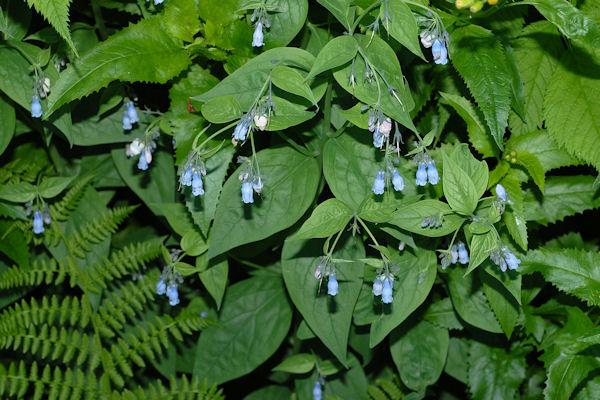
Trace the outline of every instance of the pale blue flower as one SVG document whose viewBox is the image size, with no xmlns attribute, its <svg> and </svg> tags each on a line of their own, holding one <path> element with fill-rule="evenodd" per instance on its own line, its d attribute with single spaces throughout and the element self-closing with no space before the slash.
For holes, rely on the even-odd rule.
<svg viewBox="0 0 600 400">
<path fill-rule="evenodd" d="M 384 144 L 384 136 L 381 132 L 380 129 L 379 124 L 376 124 L 373 134 L 373 143 L 374 147 L 378 148 L 382 148 Z"/>
<path fill-rule="evenodd" d="M 373 287 L 372 291 L 375 296 L 379 296 L 382 294 L 383 288 L 383 283 L 379 277 L 373 282 Z"/>
<path fill-rule="evenodd" d="M 132 128 L 132 124 L 131 119 L 127 110 L 125 109 L 123 112 L 123 117 L 122 122 L 124 131 L 125 130 L 131 130 Z"/>
<path fill-rule="evenodd" d="M 418 162 L 418 169 L 416 175 L 416 184 L 419 186 L 425 186 L 427 183 L 427 179 L 428 175 L 426 169 L 426 164 L 422 162 Z"/>
<path fill-rule="evenodd" d="M 496 187 L 496 191 L 497 197 L 503 201 L 505 201 L 507 200 L 506 196 L 506 192 L 504 187 L 500 184 L 497 184 Z"/>
<path fill-rule="evenodd" d="M 435 39 L 432 45 L 432 53 L 434 60 L 436 64 L 447 65 L 447 53 L 446 44 L 445 40 Z"/>
<path fill-rule="evenodd" d="M 45 232 L 44 225 L 41 211 L 37 211 L 34 213 L 33 224 L 33 231 L 35 234 L 39 234 Z"/>
<path fill-rule="evenodd" d="M 234 132 L 232 136 L 234 140 L 239 141 L 244 141 L 249 130 L 249 122 L 250 122 L 247 116 L 243 116 L 238 123 L 235 128 Z"/>
<path fill-rule="evenodd" d="M 254 203 L 253 196 L 253 191 L 252 184 L 248 181 L 246 181 L 242 183 L 241 191 L 242 195 L 242 199 L 244 203 L 248 204 L 250 203 Z"/>
<path fill-rule="evenodd" d="M 164 295 L 166 292 L 166 285 L 162 277 L 161 277 L 156 286 L 156 293 L 159 295 Z"/>
<path fill-rule="evenodd" d="M 450 249 L 451 255 L 451 263 L 454 264 L 457 262 L 459 257 L 458 247 L 456 244 L 451 246 L 451 251 Z"/>
<path fill-rule="evenodd" d="M 333 296 L 337 295 L 338 291 L 338 283 L 336 279 L 335 274 L 331 274 L 328 281 L 328 294 L 332 296 Z"/>
<path fill-rule="evenodd" d="M 439 181 L 439 174 L 435 165 L 435 161 L 431 161 L 428 165 L 427 172 L 428 180 L 430 184 L 434 185 L 438 183 Z"/>
<path fill-rule="evenodd" d="M 138 164 L 137 165 L 138 169 L 143 170 L 147 170 L 148 168 L 148 164 L 144 152 L 142 152 L 139 158 Z"/>
<path fill-rule="evenodd" d="M 385 172 L 380 170 L 377 173 L 372 190 L 376 195 L 380 195 L 384 193 L 385 185 Z"/>
<path fill-rule="evenodd" d="M 385 279 L 383 283 L 382 295 L 382 299 L 383 303 L 388 304 L 392 303 L 393 302 L 392 291 L 392 285 L 390 281 L 390 279 Z"/>
<path fill-rule="evenodd" d="M 503 250 L 504 254 L 504 259 L 509 269 L 514 270 L 518 268 L 520 263 L 521 263 L 521 260 L 516 257 L 510 250 L 505 247 Z"/>
<path fill-rule="evenodd" d="M 400 175 L 397 170 L 394 170 L 392 178 L 392 183 L 394 187 L 394 190 L 398 191 L 402 191 L 404 188 L 404 183 L 403 179 Z"/>
<path fill-rule="evenodd" d="M 190 165 L 183 173 L 180 178 L 180 184 L 183 186 L 191 186 L 192 184 L 193 167 Z"/>
<path fill-rule="evenodd" d="M 203 183 L 201 177 L 201 176 L 197 171 L 193 171 L 193 178 L 191 183 L 193 196 L 203 195 L 205 193 L 203 187 Z"/>
<path fill-rule="evenodd" d="M 462 264 L 464 265 L 469 263 L 469 255 L 464 243 L 459 243 L 458 248 L 458 261 Z"/>
<path fill-rule="evenodd" d="M 31 116 L 35 118 L 40 118 L 42 115 L 42 107 L 40 103 L 40 99 L 36 96 L 32 96 L 31 112 Z"/>
<path fill-rule="evenodd" d="M 131 124 L 133 124 L 139 122 L 139 119 L 138 114 L 133 103 L 132 102 L 128 102 L 126 106 L 127 107 L 127 111 Z"/>
<path fill-rule="evenodd" d="M 313 393 L 313 400 L 322 400 L 322 390 L 320 382 L 316 381 L 314 385 L 312 395 Z"/>
<path fill-rule="evenodd" d="M 177 288 L 177 285 L 171 284 L 166 288 L 166 293 L 169 298 L 169 302 L 171 306 L 175 306 L 175 305 L 179 304 L 180 300 L 179 301 L 179 296 Z"/>
<path fill-rule="evenodd" d="M 253 36 L 253 40 L 252 45 L 254 47 L 260 47 L 264 46 L 264 40 L 263 27 L 262 23 L 259 22 L 256 26 Z"/>
</svg>

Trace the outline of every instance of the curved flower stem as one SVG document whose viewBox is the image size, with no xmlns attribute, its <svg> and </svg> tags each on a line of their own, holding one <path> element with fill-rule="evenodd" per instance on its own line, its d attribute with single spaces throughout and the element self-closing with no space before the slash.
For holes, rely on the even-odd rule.
<svg viewBox="0 0 600 400">
<path fill-rule="evenodd" d="M 192 146 L 192 147 L 194 151 L 198 151 L 203 148 L 204 145 L 209 141 L 221 133 L 227 130 L 236 125 L 237 125 L 238 122 L 233 122 L 220 129 L 211 135 L 206 139 L 198 146 L 196 148 L 196 145 L 197 141 L 205 130 L 201 131 L 196 137 Z"/>
<path fill-rule="evenodd" d="M 260 169 L 258 161 L 256 155 L 256 153 L 254 141 L 254 132 L 250 132 L 250 137 L 252 152 L 252 157 L 253 161 L 256 165 L 257 174 L 260 176 Z"/>
<path fill-rule="evenodd" d="M 344 230 L 345 229 L 341 229 L 337 234 L 335 240 L 334 238 L 334 242 L 328 251 L 327 256 L 328 258 L 332 258 L 331 257 L 336 245 L 337 245 L 339 239 Z"/>
<path fill-rule="evenodd" d="M 365 9 L 357 18 L 354 22 L 349 33 L 352 35 L 358 26 L 358 25 L 362 19 L 364 17 L 371 11 L 376 7 L 381 5 L 381 1 L 375 1 L 375 2 Z"/>
</svg>

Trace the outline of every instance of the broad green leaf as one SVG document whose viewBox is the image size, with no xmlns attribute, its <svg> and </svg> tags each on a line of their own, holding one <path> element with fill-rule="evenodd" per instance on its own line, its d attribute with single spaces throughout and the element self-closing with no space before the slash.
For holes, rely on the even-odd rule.
<svg viewBox="0 0 600 400">
<path fill-rule="evenodd" d="M 450 206 L 453 210 L 461 214 L 470 215 L 476 208 L 479 197 L 472 179 L 454 160 L 443 153 L 443 183 L 444 195 Z"/>
<path fill-rule="evenodd" d="M 97 121 L 90 119 L 80 121 L 74 124 L 71 129 L 73 137 L 73 144 L 79 146 L 93 146 L 101 144 L 118 143 L 130 143 L 135 137 L 127 133 L 122 128 L 122 113 L 116 112 Z M 101 136 L 97 132 L 102 132 Z"/>
<path fill-rule="evenodd" d="M 22 40 L 29 30 L 32 14 L 26 3 L 22 0 L 7 0 L 5 8 L 0 11 L 0 31 L 4 34 L 6 39 Z M 52 30 L 52 27 L 47 29 Z"/>
<path fill-rule="evenodd" d="M 271 80 L 274 85 L 288 92 L 305 98 L 315 104 L 317 103 L 309 85 L 305 81 L 301 74 L 294 69 L 283 65 L 277 65 L 271 72 Z"/>
<path fill-rule="evenodd" d="M 600 368 L 600 362 L 597 358 L 590 356 L 575 356 L 572 354 L 562 354 L 551 363 L 548 369 L 548 374 L 544 391 L 545 398 L 555 400 L 569 400 L 572 394 L 577 387 L 591 372 Z"/>
<path fill-rule="evenodd" d="M 527 169 L 529 174 L 533 179 L 535 183 L 539 188 L 542 193 L 544 192 L 545 174 L 544 170 L 538 158 L 534 155 L 530 153 L 524 152 L 519 152 L 517 155 L 517 162 Z"/>
<path fill-rule="evenodd" d="M 200 22 L 196 10 L 195 0 L 169 0 L 166 6 L 164 16 L 164 24 L 170 35 L 175 38 L 183 40 L 187 42 L 193 42 L 194 36 L 200 29 Z"/>
<path fill-rule="evenodd" d="M 350 32 L 354 19 L 355 7 L 351 6 L 352 0 L 317 0 L 320 4 L 332 13 L 334 17 L 338 19 L 346 29 L 349 33 Z"/>
<path fill-rule="evenodd" d="M 505 59 L 508 73 L 510 77 L 512 100 L 511 104 L 512 108 L 521 118 L 526 119 L 525 105 L 524 88 L 520 72 L 518 68 L 516 59 L 513 47 L 507 43 L 503 41 L 503 44 L 505 52 Z"/>
<path fill-rule="evenodd" d="M 1 199 L 13 202 L 24 203 L 33 200 L 37 193 L 36 187 L 26 182 L 20 182 L 22 183 L 17 183 L 0 186 L 0 199 Z"/>
<path fill-rule="evenodd" d="M 189 213 L 184 204 L 177 202 L 179 203 L 152 203 L 152 208 L 160 210 L 160 214 L 164 216 L 173 230 L 180 236 L 184 236 L 188 232 L 194 230 L 194 224 L 193 224 Z"/>
<path fill-rule="evenodd" d="M 456 311 L 464 321 L 476 327 L 489 332 L 498 333 L 503 332 L 489 305 L 486 300 L 481 288 L 482 284 L 475 274 L 464 275 L 462 268 L 450 268 L 448 275 L 448 287 L 454 307 Z"/>
<path fill-rule="evenodd" d="M 352 210 L 341 201 L 336 199 L 329 199 L 318 205 L 313 211 L 310 217 L 302 225 L 298 233 L 298 238 L 306 239 L 313 238 L 324 238 L 336 233 L 344 228 L 353 215 Z"/>
<path fill-rule="evenodd" d="M 30 7 L 34 7 L 54 28 L 67 43 L 72 50 L 77 54 L 71 35 L 69 27 L 69 7 L 72 0 L 27 0 Z"/>
<path fill-rule="evenodd" d="M 600 28 L 597 23 L 566 0 L 533 0 L 531 2 L 544 17 L 554 24 L 566 36 L 571 39 L 577 39 L 590 44 L 600 49 Z"/>
<path fill-rule="evenodd" d="M 270 27 L 263 30 L 264 35 L 265 47 L 268 49 L 272 47 L 285 46 L 300 32 L 306 21 L 308 10 L 308 0 L 269 0 L 268 5 L 273 7 L 277 11 L 269 13 Z M 248 43 L 250 43 L 252 38 L 248 36 Z"/>
<path fill-rule="evenodd" d="M 379 306 L 379 311 L 377 317 L 371 325 L 370 338 L 370 344 L 371 348 L 375 347 L 394 329 L 399 325 L 416 309 L 425 301 L 433 285 L 437 270 L 437 260 L 434 252 L 428 251 L 419 251 L 416 257 L 407 252 L 392 255 L 391 262 L 399 266 L 393 290 L 394 301 L 390 304 L 383 304 L 379 298 L 373 299 Z"/>
<path fill-rule="evenodd" d="M 476 268 L 489 257 L 490 252 L 498 247 L 497 233 L 494 231 L 488 231 L 487 233 L 481 234 L 473 234 L 469 247 L 470 253 L 470 259 L 468 268 L 465 274 L 468 274 Z"/>
<path fill-rule="evenodd" d="M 244 204 L 241 200 L 241 184 L 238 178 L 239 169 L 233 173 L 224 185 L 215 214 L 215 220 L 210 237 L 209 259 L 238 246 L 266 238 L 292 225 L 302 216 L 314 199 L 319 179 L 319 166 L 315 159 L 307 157 L 287 147 L 272 149 L 266 149 L 257 153 L 257 159 L 264 182 L 262 198 L 256 195 L 253 204 Z"/>
<path fill-rule="evenodd" d="M 337 113 L 343 118 L 349 121 L 353 124 L 362 129 L 368 129 L 368 112 L 361 109 L 365 105 L 359 101 L 356 105 L 351 108 L 346 110 L 336 107 L 332 107 L 332 112 Z"/>
<path fill-rule="evenodd" d="M 254 391 L 242 399 L 245 400 L 276 400 L 287 399 L 291 397 L 292 393 L 288 387 L 284 386 L 274 385 L 269 385 L 271 386 L 266 386 Z"/>
<path fill-rule="evenodd" d="M 388 223 L 394 215 L 394 212 L 399 208 L 414 203 L 420 199 L 421 195 L 410 195 L 402 196 L 402 199 L 397 199 L 393 193 L 388 193 L 383 195 L 383 199 L 380 199 L 378 195 L 371 194 L 362 202 L 358 211 L 358 216 L 367 221 L 377 223 Z"/>
<path fill-rule="evenodd" d="M 477 25 L 468 25 L 453 31 L 449 46 L 453 64 L 465 81 L 484 116 L 492 136 L 500 150 L 504 148 L 503 138 L 509 113 L 511 96 L 510 89 L 510 80 L 505 63 L 505 56 L 501 44 L 493 33 Z"/>
<path fill-rule="evenodd" d="M 169 110 L 177 114 L 189 115 L 188 106 L 188 100 L 193 97 L 201 94 L 207 91 L 219 83 L 219 80 L 211 74 L 208 70 L 203 68 L 196 64 L 192 64 L 189 69 L 176 78 L 169 92 L 170 104 Z"/>
<path fill-rule="evenodd" d="M 265 83 L 269 77 L 272 69 L 278 64 L 274 63 L 285 59 L 286 64 L 295 66 L 303 69 L 309 72 L 314 62 L 314 57 L 309 53 L 302 49 L 285 47 L 268 50 L 249 61 L 223 80 L 210 90 L 197 96 L 192 97 L 192 101 L 205 102 L 212 98 L 227 95 L 232 95 L 237 99 L 243 111 L 249 110 L 254 103 L 261 90 L 265 88 Z"/>
<path fill-rule="evenodd" d="M 512 136 L 507 143 L 506 152 L 508 154 L 514 150 L 517 154 L 517 159 L 519 159 L 519 155 L 521 151 L 528 153 L 536 157 L 544 172 L 560 167 L 579 164 L 578 160 L 559 147 L 553 137 L 547 130 L 536 130 L 531 132 L 517 136 Z"/>
<path fill-rule="evenodd" d="M 362 282 L 364 269 L 362 263 L 357 261 L 337 264 L 336 269 L 336 278 L 339 284 L 338 294 L 334 296 L 327 295 L 327 277 L 321 283 L 314 277 L 318 259 L 322 254 L 322 242 L 315 240 L 305 241 L 290 237 L 284 244 L 282 256 L 282 267 L 283 275 L 289 295 L 312 331 L 343 364 L 347 364 L 346 354 L 353 309 L 358 297 Z M 339 242 L 334 253 L 334 258 L 357 260 L 364 258 L 364 249 L 362 243 L 354 238 L 346 238 Z"/>
<path fill-rule="evenodd" d="M 525 123 L 514 113 L 510 113 L 509 122 L 512 134 L 511 141 L 514 136 L 528 133 L 542 127 L 544 95 L 548 84 L 556 67 L 557 61 L 562 47 L 560 43 L 558 32 L 548 21 L 537 21 L 524 28 L 518 39 L 512 42 L 518 69 L 523 83 L 523 94 L 525 102 Z"/>
<path fill-rule="evenodd" d="M 305 111 L 306 106 L 299 105 L 277 96 L 272 97 L 275 109 L 275 112 L 271 114 L 270 120 L 265 130 L 268 131 L 278 131 L 286 129 L 292 126 L 298 125 L 310 119 L 315 116 L 316 111 Z"/>
<path fill-rule="evenodd" d="M 282 362 L 272 369 L 275 371 L 279 371 L 297 374 L 302 374 L 310 372 L 315 366 L 315 356 L 312 354 L 303 353 L 299 353 L 287 358 Z"/>
<path fill-rule="evenodd" d="M 62 192 L 72 181 L 76 177 L 44 177 L 38 187 L 39 194 L 45 198 L 52 198 L 56 196 Z"/>
<path fill-rule="evenodd" d="M 543 197 L 536 193 L 530 190 L 525 191 L 524 196 L 524 201 L 525 219 L 528 221 L 535 221 L 540 224 L 545 225 L 559 221 L 565 217 L 600 207 L 600 197 L 593 186 L 594 180 L 594 176 L 579 175 L 577 176 L 552 176 L 547 179 L 545 185 L 545 192 Z"/>
<path fill-rule="evenodd" d="M 596 252 L 588 252 L 583 250 L 569 249 L 541 249 L 528 252 L 526 256 L 522 260 L 521 268 L 524 273 L 540 272 L 546 280 L 550 282 L 559 289 L 565 292 L 576 296 L 585 301 L 590 305 L 600 305 L 600 271 L 597 266 L 600 265 L 600 255 Z"/>
<path fill-rule="evenodd" d="M 202 236 L 202 235 L 195 230 L 192 230 L 185 233 L 182 237 L 180 244 L 181 248 L 187 255 L 192 256 L 197 256 L 207 251 L 208 249 L 208 245 L 206 241 Z"/>
<path fill-rule="evenodd" d="M 478 276 L 482 283 L 482 288 L 486 298 L 490 306 L 502 328 L 507 338 L 510 339 L 519 315 L 520 306 L 509 291 L 494 277 L 486 272 L 484 268 L 478 268 Z"/>
<path fill-rule="evenodd" d="M 468 363 L 465 362 L 465 355 L 469 353 L 469 347 L 470 341 L 464 338 L 450 337 L 448 349 L 448 353 L 444 371 L 451 376 L 461 382 L 467 385 L 468 381 Z"/>
<path fill-rule="evenodd" d="M 349 369 L 340 371 L 340 373 L 334 374 L 327 378 L 326 384 L 323 389 L 324 397 L 326 399 L 362 400 L 367 398 L 367 379 L 360 363 L 354 355 L 350 352 L 348 359 L 349 359 L 348 366 Z M 315 380 L 311 380 L 311 391 Z M 321 374 L 325 375 L 322 370 Z"/>
<path fill-rule="evenodd" d="M 16 117 L 15 112 L 15 108 L 10 104 L 0 95 L 0 115 L 2 115 L 2 122 L 0 125 L 0 156 L 10 143 L 13 137 L 15 130 Z"/>
<path fill-rule="evenodd" d="M 444 236 L 457 230 L 462 224 L 465 219 L 452 211 L 447 204 L 434 199 L 428 199 L 417 202 L 401 208 L 396 211 L 389 223 L 409 231 L 423 235 L 433 237 L 439 237 Z M 442 226 L 437 228 L 433 228 L 429 227 L 423 228 L 422 223 L 425 219 L 440 213 L 444 214 Z"/>
<path fill-rule="evenodd" d="M 232 121 L 241 117 L 242 113 L 239 102 L 237 101 L 236 97 L 230 95 L 226 95 L 209 99 L 208 101 L 202 104 L 201 110 L 203 117 L 210 122 L 220 124 Z"/>
<path fill-rule="evenodd" d="M 383 25 L 388 31 L 391 36 L 413 53 L 422 59 L 426 61 L 421 49 L 418 38 L 419 32 L 415 18 L 410 8 L 402 1 L 391 1 L 389 2 L 383 2 L 380 11 L 380 17 L 384 17 L 386 10 L 389 14 L 391 21 L 382 20 Z"/>
<path fill-rule="evenodd" d="M 427 309 L 423 317 L 423 319 L 437 326 L 451 330 L 461 330 L 465 327 L 460 321 L 449 297 L 442 298 L 443 299 L 433 302 Z"/>
<path fill-rule="evenodd" d="M 381 93 L 380 100 L 382 112 L 410 130 L 417 131 L 410 116 L 410 112 L 415 106 L 408 87 L 405 83 L 400 65 L 396 54 L 387 42 L 375 35 L 369 46 L 370 36 L 355 34 L 354 36 L 359 44 L 359 51 L 364 53 L 372 66 L 382 75 L 378 77 Z M 374 77 L 371 84 L 365 80 L 366 65 L 362 57 L 357 57 L 354 62 L 334 72 L 334 77 L 339 85 L 363 103 L 368 104 L 377 104 L 379 97 L 378 85 Z M 388 90 L 384 80 L 392 86 L 398 99 Z M 354 85 L 348 80 L 353 69 L 356 77 Z"/>
<path fill-rule="evenodd" d="M 234 149 L 230 146 L 224 146 L 221 150 L 206 160 L 206 164 L 207 174 L 203 180 L 205 194 L 202 196 L 193 196 L 189 188 L 184 191 L 186 205 L 191 214 L 194 221 L 205 236 L 207 236 L 210 224 L 213 220 L 218 203 L 218 201 L 226 174 L 228 166 L 234 154 Z"/>
<path fill-rule="evenodd" d="M 491 136 L 488 128 L 484 121 L 480 111 L 474 107 L 470 101 L 461 96 L 455 95 L 448 93 L 440 92 L 440 94 L 455 110 L 463 119 L 466 123 L 470 141 L 478 152 L 484 157 L 495 157 L 498 153 L 498 149 Z"/>
<path fill-rule="evenodd" d="M 600 100 L 596 94 L 600 91 L 600 83 L 595 66 L 589 55 L 578 49 L 573 49 L 565 53 L 558 65 L 549 83 L 544 103 L 544 113 L 548 129 L 559 145 L 564 148 L 571 154 L 591 164 L 600 170 L 600 117 L 597 112 L 600 105 Z M 600 46 L 600 34 L 598 40 Z"/>
<path fill-rule="evenodd" d="M 469 350 L 469 359 L 468 382 L 469 390 L 475 400 L 483 400 L 506 399 L 516 398 L 520 387 L 526 376 L 526 362 L 523 350 L 517 349 L 512 349 L 507 351 L 503 348 L 495 347 L 491 347 L 476 341 L 472 341 Z"/>
<path fill-rule="evenodd" d="M 223 257 L 210 261 L 207 269 L 199 273 L 200 280 L 215 301 L 217 308 L 221 307 L 222 300 L 226 290 L 229 268 L 227 258 Z"/>
<path fill-rule="evenodd" d="M 229 287 L 219 317 L 218 325 L 211 325 L 202 332 L 198 341 L 193 371 L 195 376 L 216 384 L 226 382 L 249 373 L 269 358 L 277 349 L 284 339 L 290 327 L 292 316 L 292 311 L 284 290 L 283 283 L 280 278 L 265 275 L 244 280 Z"/>
<path fill-rule="evenodd" d="M 434 384 L 439 378 L 442 372 L 448 352 L 449 338 L 448 330 L 434 325 L 422 319 L 421 321 L 411 326 L 403 325 L 392 332 L 390 339 L 391 343 L 390 350 L 392 357 L 403 383 L 409 388 L 420 393 L 424 393 L 427 386 Z"/>
<path fill-rule="evenodd" d="M 119 80 L 127 82 L 142 82 L 164 83 L 177 75 L 189 65 L 190 61 L 185 50 L 166 32 L 162 24 L 161 15 L 145 19 L 134 25 L 130 25 L 99 44 L 69 65 L 60 75 L 60 79 L 53 85 L 49 100 L 49 109 L 45 118 L 64 104 L 91 94 L 115 80 Z"/>
<path fill-rule="evenodd" d="M 142 171 L 137 168 L 138 158 L 127 158 L 124 148 L 118 148 L 111 151 L 113 161 L 119 174 L 123 180 L 140 199 L 157 215 L 161 215 L 160 208 L 153 206 L 153 203 L 167 202 L 171 203 L 175 203 L 175 185 L 173 160 L 172 155 L 162 151 L 156 151 L 153 155 L 153 160 L 146 171 Z"/>
<path fill-rule="evenodd" d="M 308 80 L 321 73 L 345 64 L 350 61 L 356 56 L 358 48 L 358 42 L 351 36 L 338 36 L 325 44 L 318 54 L 311 70 L 306 78 Z"/>
</svg>

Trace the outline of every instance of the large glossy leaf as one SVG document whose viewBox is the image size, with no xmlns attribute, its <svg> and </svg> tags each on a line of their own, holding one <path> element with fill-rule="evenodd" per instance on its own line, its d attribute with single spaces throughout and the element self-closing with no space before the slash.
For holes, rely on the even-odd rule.
<svg viewBox="0 0 600 400">
<path fill-rule="evenodd" d="M 190 61 L 185 50 L 177 42 L 168 35 L 161 22 L 160 16 L 155 16 L 141 21 L 122 30 L 99 44 L 76 60 L 66 70 L 61 73 L 60 78 L 53 87 L 49 100 L 49 114 L 58 109 L 61 105 L 88 95 L 106 86 L 115 79 L 127 82 L 145 82 L 164 83 L 178 74 L 187 67 Z"/>
<path fill-rule="evenodd" d="M 353 215 L 352 210 L 342 202 L 336 199 L 329 199 L 318 205 L 313 211 L 309 219 L 304 222 L 298 233 L 299 238 L 324 238 L 336 233 L 345 227 Z"/>
<path fill-rule="evenodd" d="M 244 375 L 255 369 L 275 352 L 287 334 L 291 323 L 292 311 L 280 278 L 268 276 L 261 276 L 245 280 L 234 285 L 229 288 L 219 316 L 219 324 L 210 326 L 203 331 L 198 341 L 194 366 L 194 376 L 207 380 L 212 383 L 222 383 Z"/>
<path fill-rule="evenodd" d="M 297 240 L 292 237 L 285 242 L 282 255 L 282 270 L 287 289 L 293 302 L 300 312 L 310 328 L 340 361 L 346 365 L 346 354 L 353 309 L 358 297 L 361 286 L 363 274 L 363 263 L 356 261 L 345 263 L 341 263 L 336 266 L 336 278 L 340 284 L 337 296 L 328 296 L 327 291 L 327 278 L 324 279 L 319 290 L 320 282 L 314 276 L 318 258 L 322 255 L 322 241 L 312 240 Z M 348 238 L 339 243 L 334 254 L 335 258 L 350 260 L 358 260 L 364 257 L 364 249 L 362 244 L 358 239 Z"/>
<path fill-rule="evenodd" d="M 209 259 L 240 245 L 264 239 L 294 224 L 305 212 L 315 197 L 320 174 L 317 161 L 313 158 L 305 156 L 288 147 L 264 150 L 258 153 L 257 158 L 264 183 L 261 199 L 257 194 L 253 204 L 243 204 L 241 197 L 241 184 L 238 178 L 239 170 L 234 172 L 224 185 L 216 211 L 214 224 L 210 237 Z"/>
<path fill-rule="evenodd" d="M 450 50 L 453 64 L 465 81 L 483 114 L 498 147 L 502 150 L 504 146 L 503 139 L 509 113 L 511 96 L 510 87 L 510 80 L 505 63 L 505 58 L 502 46 L 493 33 L 477 25 L 468 25 L 454 30 L 450 44 Z"/>
<path fill-rule="evenodd" d="M 390 352 L 403 383 L 412 390 L 423 393 L 427 387 L 438 380 L 442 372 L 448 352 L 449 338 L 448 330 L 434 325 L 422 319 L 421 321 L 411 326 L 402 326 L 393 331 L 391 338 Z"/>
</svg>

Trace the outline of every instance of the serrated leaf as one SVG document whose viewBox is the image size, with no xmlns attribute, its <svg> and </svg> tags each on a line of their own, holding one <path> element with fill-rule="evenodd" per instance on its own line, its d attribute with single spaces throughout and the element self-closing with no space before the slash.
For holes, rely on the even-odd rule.
<svg viewBox="0 0 600 400">
<path fill-rule="evenodd" d="M 600 116 L 597 111 L 600 107 L 600 100 L 597 95 L 600 90 L 600 82 L 595 64 L 589 60 L 589 55 L 578 49 L 573 49 L 564 55 L 557 67 L 548 86 L 547 92 L 544 103 L 546 123 L 549 131 L 560 145 L 566 149 L 569 153 L 591 164 L 600 170 Z"/>
<path fill-rule="evenodd" d="M 560 290 L 578 297 L 591 305 L 600 305 L 600 270 L 598 267 L 600 264 L 600 254 L 596 252 L 588 252 L 583 250 L 569 249 L 541 249 L 528 252 L 522 260 L 521 266 L 524 273 L 540 272 L 546 280 L 550 282 Z"/>
<path fill-rule="evenodd" d="M 510 89 L 510 78 L 506 70 L 504 51 L 499 41 L 493 33 L 477 25 L 470 25 L 454 30 L 450 47 L 453 64 L 465 81 L 484 116 L 491 133 L 498 147 L 502 150 L 504 146 L 503 139 L 509 113 L 511 96 Z"/>
<path fill-rule="evenodd" d="M 466 123 L 470 141 L 475 149 L 485 157 L 496 157 L 498 154 L 498 149 L 489 132 L 489 128 L 485 123 L 482 116 L 480 116 L 480 111 L 476 109 L 470 101 L 461 96 L 455 95 L 448 93 L 440 92 L 440 94 L 455 110 Z"/>
<path fill-rule="evenodd" d="M 536 0 L 532 2 L 541 14 L 551 22 L 555 24 L 560 31 L 566 36 L 571 39 L 579 39 L 600 49 L 600 28 L 596 22 L 580 11 L 574 6 L 566 0 Z"/>
<path fill-rule="evenodd" d="M 474 234 L 469 245 L 470 255 L 469 265 L 465 274 L 468 274 L 476 268 L 489 257 L 490 252 L 498 247 L 498 242 L 495 231 L 489 231 L 484 234 Z"/>
<path fill-rule="evenodd" d="M 69 7 L 72 0 L 27 0 L 30 7 L 34 7 L 54 28 L 67 43 L 76 55 L 77 51 L 72 40 L 69 28 Z"/>
<path fill-rule="evenodd" d="M 533 179 L 535 183 L 539 188 L 542 193 L 544 192 L 545 174 L 544 170 L 538 158 L 534 155 L 530 153 L 524 152 L 519 152 L 517 155 L 517 162 L 526 168 L 529 174 Z"/>
<path fill-rule="evenodd" d="M 298 233 L 298 237 L 303 239 L 316 238 L 324 238 L 336 233 L 345 227 L 353 215 L 352 210 L 341 201 L 336 199 L 329 199 L 318 205 L 313 211 L 310 217 L 304 223 L 301 227 Z"/>
<path fill-rule="evenodd" d="M 502 284 L 482 268 L 480 268 L 477 273 L 482 283 L 482 288 L 488 302 L 500 324 L 507 338 L 510 339 L 519 315 L 519 311 L 520 307 L 514 298 Z"/>
<path fill-rule="evenodd" d="M 578 160 L 572 156 L 565 150 L 560 148 L 550 133 L 546 130 L 537 130 L 524 134 L 512 136 L 507 143 L 506 150 L 507 154 L 514 150 L 519 155 L 521 151 L 534 155 L 540 164 L 544 172 L 560 167 L 579 164 Z"/>
<path fill-rule="evenodd" d="M 356 55 L 358 48 L 358 44 L 353 36 L 339 36 L 326 43 L 318 54 L 311 70 L 306 78 L 307 81 L 322 72 L 338 67 L 352 60 Z"/>
<path fill-rule="evenodd" d="M 169 0 L 166 6 L 164 16 L 165 26 L 172 37 L 189 42 L 193 42 L 194 36 L 200 29 L 200 22 L 196 10 L 196 0 Z"/>
<path fill-rule="evenodd" d="M 53 85 L 49 100 L 49 108 L 46 118 L 63 104 L 84 97 L 106 86 L 115 79 L 127 82 L 142 82 L 164 83 L 177 75 L 189 65 L 190 61 L 186 52 L 177 41 L 171 38 L 165 30 L 160 15 L 142 20 L 137 24 L 128 26 L 99 44 L 69 65 L 66 70 L 61 73 L 58 81 Z"/>
<path fill-rule="evenodd" d="M 562 220 L 567 216 L 574 215 L 583 211 L 593 209 L 600 207 L 600 197 L 593 185 L 595 178 L 592 176 L 581 175 L 577 176 L 553 176 L 548 178 L 545 184 L 545 192 L 543 197 L 530 190 L 524 191 L 524 216 L 527 221 L 535 221 L 543 225 Z"/>
<path fill-rule="evenodd" d="M 517 61 L 515 55 L 514 50 L 511 46 L 504 42 L 505 58 L 507 68 L 510 78 L 512 94 L 512 103 L 511 101 L 512 108 L 522 119 L 526 119 L 524 91 L 523 84 L 520 72 L 517 66 Z"/>
</svg>

